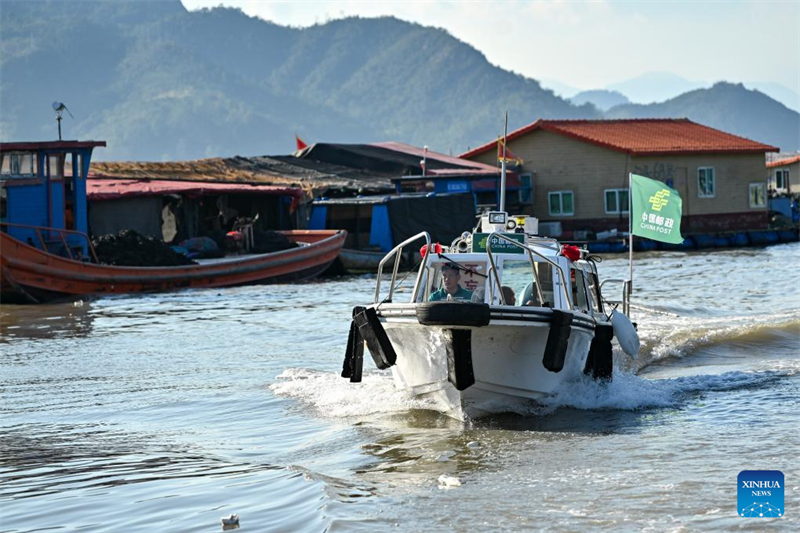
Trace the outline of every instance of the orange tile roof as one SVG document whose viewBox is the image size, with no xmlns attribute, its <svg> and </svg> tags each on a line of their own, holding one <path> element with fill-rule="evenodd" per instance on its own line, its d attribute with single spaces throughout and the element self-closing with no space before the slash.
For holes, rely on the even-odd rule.
<svg viewBox="0 0 800 533">
<path fill-rule="evenodd" d="M 509 141 L 533 131 L 540 129 L 556 133 L 582 141 L 638 156 L 672 154 L 709 153 L 762 153 L 780 151 L 777 147 L 756 142 L 699 124 L 684 119 L 636 119 L 614 120 L 547 120 L 541 119 L 511 133 L 507 137 Z M 494 140 L 460 155 L 461 158 L 468 158 L 495 149 L 498 141 Z"/>
<path fill-rule="evenodd" d="M 797 156 L 776 160 L 771 161 L 766 164 L 767 168 L 772 168 L 791 165 L 795 163 L 800 162 L 800 155 Z"/>
</svg>

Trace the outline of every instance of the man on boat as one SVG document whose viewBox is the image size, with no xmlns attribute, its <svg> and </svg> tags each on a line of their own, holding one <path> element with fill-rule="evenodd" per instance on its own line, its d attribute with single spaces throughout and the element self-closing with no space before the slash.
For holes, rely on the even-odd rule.
<svg viewBox="0 0 800 533">
<path fill-rule="evenodd" d="M 459 267 L 452 263 L 445 263 L 442 267 L 441 271 L 442 279 L 442 284 L 441 288 L 431 294 L 428 301 L 444 301 L 448 300 L 471 301 L 473 293 L 459 285 L 460 275 L 460 271 Z"/>
</svg>

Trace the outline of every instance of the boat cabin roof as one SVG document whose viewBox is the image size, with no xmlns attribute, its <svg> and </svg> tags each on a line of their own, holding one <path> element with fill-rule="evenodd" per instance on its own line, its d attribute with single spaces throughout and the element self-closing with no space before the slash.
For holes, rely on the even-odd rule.
<svg viewBox="0 0 800 533">
<path fill-rule="evenodd" d="M 50 141 L 28 142 L 4 142 L 0 143 L 0 152 L 31 151 L 38 151 L 42 150 L 51 151 L 66 151 L 99 147 L 106 147 L 106 141 L 87 141 L 69 140 L 67 141 Z"/>
</svg>

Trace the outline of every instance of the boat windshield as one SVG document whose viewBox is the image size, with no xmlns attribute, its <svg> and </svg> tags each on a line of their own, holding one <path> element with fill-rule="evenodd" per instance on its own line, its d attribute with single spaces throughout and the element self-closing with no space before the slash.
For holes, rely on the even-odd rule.
<svg viewBox="0 0 800 533">
<path fill-rule="evenodd" d="M 547 263 L 536 261 L 532 264 L 529 260 L 513 259 L 505 259 L 502 263 L 500 280 L 505 294 L 506 305 L 526 305 L 540 307 L 552 307 L 554 299 L 553 290 L 553 267 Z"/>
<path fill-rule="evenodd" d="M 452 264 L 445 262 L 435 262 L 428 268 L 423 280 L 425 291 L 420 291 L 417 301 L 476 301 L 483 302 L 485 292 L 487 276 L 487 261 L 460 260 L 455 268 L 450 268 Z"/>
</svg>

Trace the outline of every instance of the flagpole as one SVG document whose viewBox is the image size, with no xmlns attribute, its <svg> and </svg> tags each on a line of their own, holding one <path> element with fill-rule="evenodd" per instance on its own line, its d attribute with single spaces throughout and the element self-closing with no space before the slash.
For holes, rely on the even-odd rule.
<svg viewBox="0 0 800 533">
<path fill-rule="evenodd" d="M 503 141 L 503 150 L 501 162 L 501 178 L 499 211 L 505 211 L 506 176 L 506 150 L 508 122 L 508 113 L 506 109 L 505 116 L 505 121 Z"/>
<path fill-rule="evenodd" d="M 629 172 L 629 186 L 628 190 L 629 204 L 629 275 L 628 298 L 629 302 L 632 291 L 633 283 L 633 221 L 632 198 L 632 174 Z"/>
</svg>

